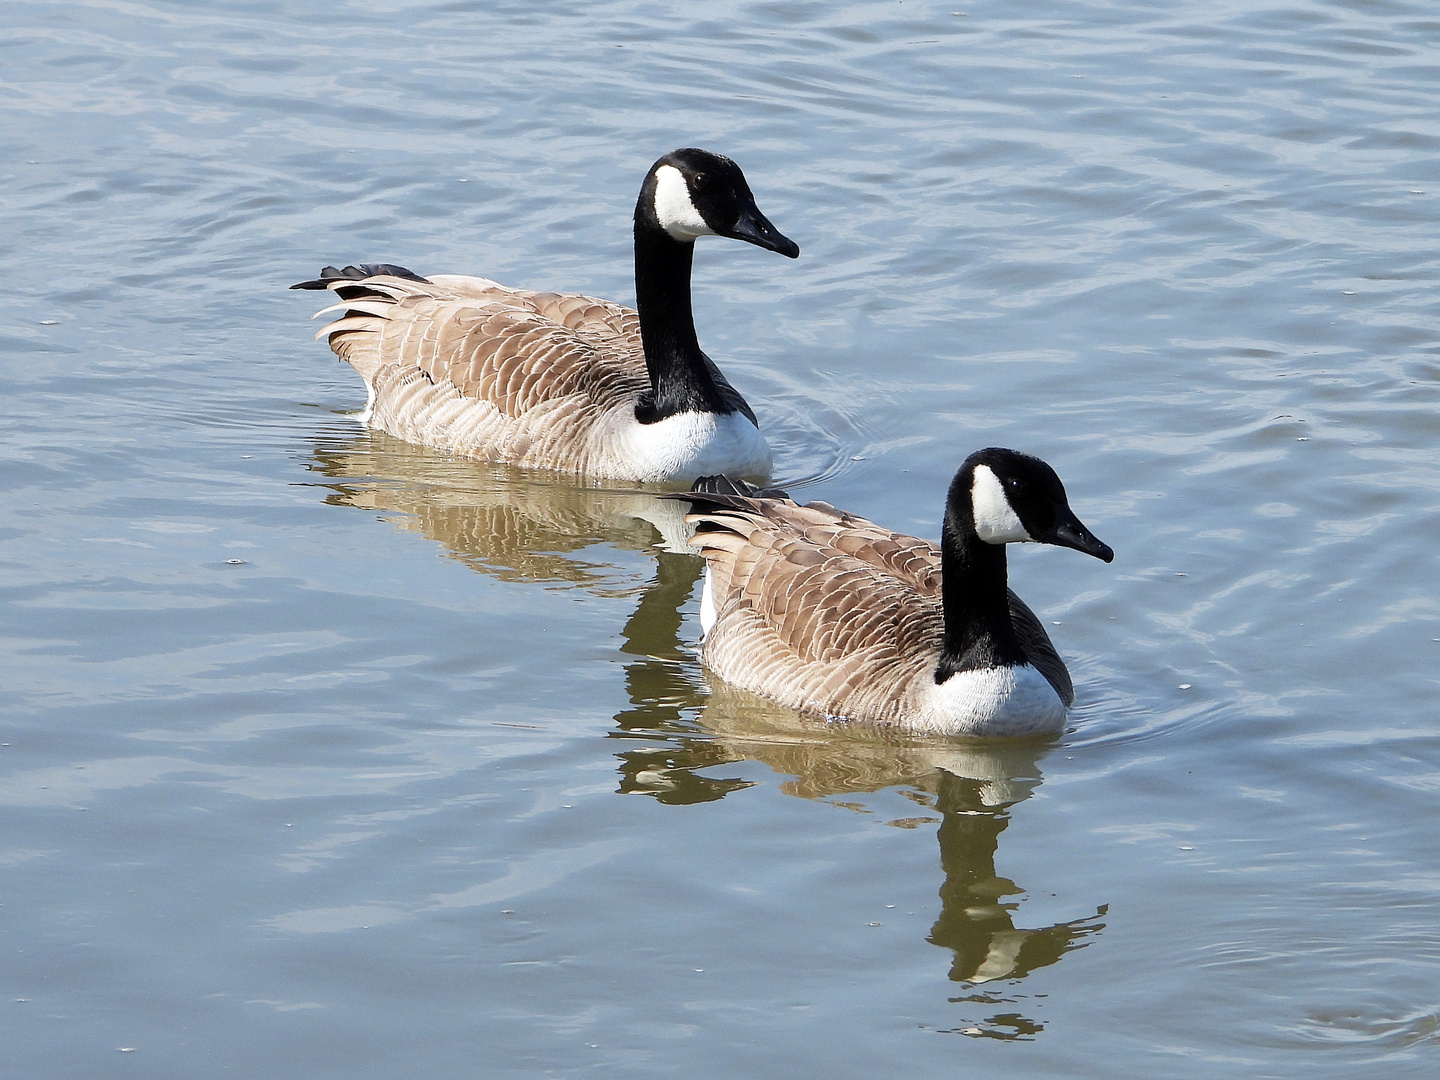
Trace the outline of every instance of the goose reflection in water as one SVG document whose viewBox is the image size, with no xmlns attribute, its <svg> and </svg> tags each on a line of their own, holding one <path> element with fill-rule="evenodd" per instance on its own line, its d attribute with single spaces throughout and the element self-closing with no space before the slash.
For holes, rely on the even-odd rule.
<svg viewBox="0 0 1440 1080">
<path fill-rule="evenodd" d="M 1048 749 L 1041 743 L 1014 745 L 919 737 L 807 720 L 749 693 L 717 683 L 701 718 L 727 750 L 727 758 L 756 760 L 791 778 L 780 785 L 789 794 L 868 812 L 859 796 L 897 788 L 928 812 L 886 823 L 910 829 L 936 824 L 944 881 L 939 890 L 941 910 L 926 939 L 954 953 L 948 977 L 969 992 L 950 1000 L 984 1010 L 1021 1000 L 1013 986 L 1035 970 L 1055 963 L 1104 928 L 1105 905 L 1098 906 L 1092 916 L 1034 928 L 1015 925 L 1025 889 L 996 871 L 996 858 L 1000 837 L 1009 824 L 1011 808 L 1027 799 L 1042 781 L 1039 760 Z M 1018 1039 L 1033 1036 L 1044 1026 L 1016 1012 L 1000 1012 L 952 1030 L 976 1037 Z"/>
<path fill-rule="evenodd" d="M 399 529 L 417 532 L 443 546 L 448 554 L 479 571 L 505 580 L 559 583 L 582 586 L 599 595 L 622 596 L 634 592 L 634 575 L 604 561 L 587 558 L 584 551 L 600 543 L 650 554 L 658 542 L 678 550 L 684 549 L 684 506 L 636 489 L 619 490 L 492 463 L 475 461 L 399 440 L 382 432 L 347 432 L 317 441 L 312 455 L 320 473 L 333 481 L 327 503 L 375 511 Z"/>
<path fill-rule="evenodd" d="M 702 775 L 702 770 L 750 759 L 791 778 L 779 786 L 790 795 L 866 810 L 856 797 L 897 788 L 925 809 L 920 815 L 887 823 L 904 829 L 936 824 L 944 881 L 939 890 L 941 910 L 926 939 L 953 954 L 948 977 L 968 991 L 950 1000 L 986 1011 L 1022 999 L 1012 988 L 1034 970 L 1050 965 L 1103 929 L 1104 905 L 1091 916 L 1031 929 L 1015 925 L 1025 890 L 996 871 L 997 848 L 1012 811 L 1040 785 L 1044 744 L 965 742 L 833 725 L 811 720 L 702 674 L 693 647 L 683 642 L 684 608 L 694 594 L 703 564 L 683 546 L 685 505 L 636 491 L 617 491 L 448 456 L 374 431 L 321 441 L 313 454 L 320 471 L 331 480 L 329 502 L 377 511 L 399 528 L 417 531 L 478 571 L 508 580 L 566 583 L 606 596 L 640 595 L 622 633 L 628 707 L 606 736 L 633 745 L 619 752 L 620 793 L 641 793 L 674 805 L 717 800 L 753 782 Z M 978 1038 L 1032 1038 L 1043 1025 L 1016 1012 L 999 1012 L 952 1029 Z M 656 555 L 655 573 L 638 591 L 635 575 L 587 553 L 601 543 Z"/>
</svg>

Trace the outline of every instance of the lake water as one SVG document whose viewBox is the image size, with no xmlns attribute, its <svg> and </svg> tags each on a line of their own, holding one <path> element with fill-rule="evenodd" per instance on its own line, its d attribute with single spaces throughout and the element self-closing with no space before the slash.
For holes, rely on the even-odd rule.
<svg viewBox="0 0 1440 1080">
<path fill-rule="evenodd" d="M 1430 1077 L 1440 1061 L 1440 574 L 1440 311 L 1440 15 L 1402 0 L 960 2 L 210 4 L 15 0 L 0 21 L 0 241 L 10 298 L 0 319 L 0 904 L 0 1053 L 16 1078 L 670 1077 Z M 1117 552 L 1111 567 L 1053 548 L 1012 551 L 1011 582 L 1049 624 L 1078 686 L 1069 730 L 1055 742 L 1020 746 L 892 739 L 816 726 L 710 681 L 698 661 L 698 560 L 659 548 L 653 496 L 457 460 L 363 430 L 361 381 L 310 337 L 317 296 L 285 291 L 326 263 L 377 260 L 633 301 L 629 214 L 648 163 L 682 144 L 727 152 L 745 168 L 763 211 L 803 248 L 796 263 L 742 244 L 702 240 L 694 279 L 699 339 L 754 406 L 795 491 L 933 538 L 950 475 L 972 448 L 1011 445 L 1054 463 L 1084 521 Z"/>
</svg>

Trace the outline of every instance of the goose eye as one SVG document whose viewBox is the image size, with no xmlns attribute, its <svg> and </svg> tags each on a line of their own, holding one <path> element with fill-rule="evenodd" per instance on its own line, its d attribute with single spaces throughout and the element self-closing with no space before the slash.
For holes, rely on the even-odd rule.
<svg viewBox="0 0 1440 1080">
<path fill-rule="evenodd" d="M 1006 480 L 1006 485 L 1011 492 L 1018 494 L 1022 493 L 1025 489 L 1025 485 L 1020 479 L 1012 477 Z"/>
<path fill-rule="evenodd" d="M 702 172 L 698 172 L 693 175 L 691 182 L 693 189 L 700 190 L 706 187 L 708 183 L 708 178 L 706 174 Z"/>
</svg>

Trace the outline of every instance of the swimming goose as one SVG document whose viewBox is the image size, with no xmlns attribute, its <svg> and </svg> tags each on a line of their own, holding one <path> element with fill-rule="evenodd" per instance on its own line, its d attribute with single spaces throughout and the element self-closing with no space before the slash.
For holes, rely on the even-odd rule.
<svg viewBox="0 0 1440 1080">
<path fill-rule="evenodd" d="M 725 680 L 802 712 L 836 719 L 875 722 L 922 733 L 1011 736 L 1058 733 L 1075 695 L 1065 667 L 1036 616 L 1007 588 L 1006 543 L 1032 541 L 1074 548 L 1110 563 L 1114 552 L 1093 536 L 1070 509 L 1062 483 L 1046 462 L 1012 450 L 989 448 L 967 457 L 949 489 L 941 545 L 896 533 L 820 502 L 804 505 L 719 478 L 702 478 L 695 491 L 670 497 L 691 501 L 696 544 L 707 563 L 701 610 L 704 663 Z"/>
<path fill-rule="evenodd" d="M 333 290 L 342 300 L 319 314 L 341 313 L 321 331 L 338 357 L 352 364 L 365 380 L 370 396 L 361 420 L 400 438 L 491 461 L 627 480 L 690 483 L 700 475 L 720 472 L 757 480 L 769 477 L 772 458 L 752 410 L 698 346 L 692 315 L 690 281 L 695 239 L 705 234 L 731 237 L 795 258 L 800 250 L 761 214 L 740 167 L 724 156 L 693 148 L 676 150 L 654 162 L 641 188 L 634 219 L 637 311 L 591 297 L 513 289 L 484 278 L 446 275 L 424 278 L 391 263 L 323 268 L 320 277 L 291 287 Z"/>
</svg>

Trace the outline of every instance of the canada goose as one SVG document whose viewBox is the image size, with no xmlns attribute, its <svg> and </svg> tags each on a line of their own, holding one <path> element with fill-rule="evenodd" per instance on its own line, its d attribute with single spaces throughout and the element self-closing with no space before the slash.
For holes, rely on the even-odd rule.
<svg viewBox="0 0 1440 1080">
<path fill-rule="evenodd" d="M 1005 543 L 1032 541 L 1070 547 L 1110 562 L 1114 552 L 1093 536 L 1070 509 L 1061 480 L 1044 461 L 1012 450 L 992 448 L 975 452 L 963 463 L 949 489 L 940 545 L 896 533 L 822 503 L 803 505 L 718 478 L 704 478 L 693 492 L 670 497 L 691 501 L 694 541 L 707 563 L 701 610 L 704 663 L 724 679 L 799 711 L 839 719 L 880 723 L 922 733 L 1014 736 L 1058 733 L 1074 691 L 1064 665 L 1036 616 L 1007 587 Z"/>
<path fill-rule="evenodd" d="M 330 289 L 342 300 L 320 313 L 342 313 L 318 333 L 364 377 L 370 393 L 362 420 L 397 437 L 492 461 L 617 479 L 689 483 L 702 474 L 721 472 L 753 479 L 768 478 L 773 460 L 751 408 L 697 345 L 689 287 L 695 239 L 705 234 L 736 238 L 794 259 L 800 250 L 760 213 L 741 169 L 728 158 L 692 147 L 664 155 L 648 171 L 636 205 L 634 224 L 637 311 L 587 296 L 520 291 L 483 278 L 447 275 L 424 278 L 390 263 L 324 268 L 318 279 L 297 283 L 294 289 Z"/>
</svg>

